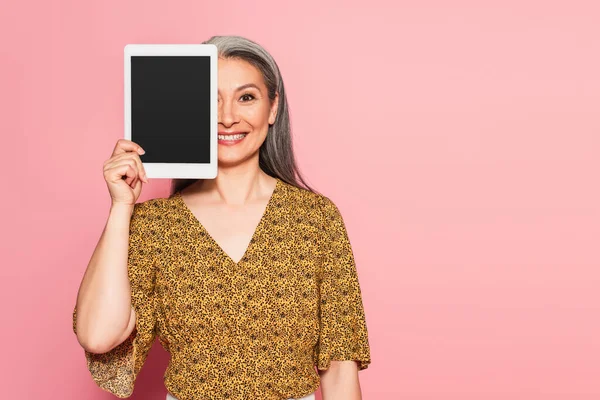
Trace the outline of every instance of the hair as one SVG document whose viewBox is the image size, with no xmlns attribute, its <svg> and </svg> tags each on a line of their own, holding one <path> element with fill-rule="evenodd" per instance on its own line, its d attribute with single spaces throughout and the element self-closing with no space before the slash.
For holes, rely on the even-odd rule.
<svg viewBox="0 0 600 400">
<path fill-rule="evenodd" d="M 319 193 L 307 184 L 296 163 L 293 150 L 289 111 L 282 77 L 277 64 L 271 55 L 260 45 L 250 40 L 240 36 L 213 36 L 202 44 L 213 44 L 217 46 L 219 58 L 245 60 L 259 70 L 266 86 L 271 105 L 278 93 L 279 97 L 278 107 L 274 124 L 269 126 L 266 138 L 259 150 L 259 167 L 267 174 L 296 187 L 308 190 L 314 193 Z M 171 194 L 181 190 L 201 179 L 173 179 L 171 185 Z"/>
</svg>

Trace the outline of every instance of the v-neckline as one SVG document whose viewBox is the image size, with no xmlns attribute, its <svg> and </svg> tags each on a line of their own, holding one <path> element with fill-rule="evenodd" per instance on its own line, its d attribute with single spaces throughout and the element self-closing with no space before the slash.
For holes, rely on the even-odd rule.
<svg viewBox="0 0 600 400">
<path fill-rule="evenodd" d="M 276 184 L 266 205 L 262 215 L 240 260 L 236 262 L 222 247 L 208 231 L 184 201 L 180 190 L 174 193 L 174 197 L 179 203 L 194 227 L 204 234 L 214 247 L 230 262 L 236 267 L 240 265 L 247 257 L 260 232 L 264 229 L 265 222 L 269 213 L 276 196 L 277 196 L 281 185 L 280 179 L 275 177 L 276 181 Z"/>
</svg>

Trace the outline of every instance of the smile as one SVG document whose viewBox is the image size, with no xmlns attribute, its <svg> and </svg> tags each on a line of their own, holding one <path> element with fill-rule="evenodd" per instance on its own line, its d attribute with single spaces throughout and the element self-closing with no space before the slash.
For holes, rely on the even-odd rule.
<svg viewBox="0 0 600 400">
<path fill-rule="evenodd" d="M 241 134 L 225 135 L 219 134 L 218 137 L 219 140 L 232 141 L 243 139 L 247 134 L 248 133 L 243 133 Z"/>
</svg>

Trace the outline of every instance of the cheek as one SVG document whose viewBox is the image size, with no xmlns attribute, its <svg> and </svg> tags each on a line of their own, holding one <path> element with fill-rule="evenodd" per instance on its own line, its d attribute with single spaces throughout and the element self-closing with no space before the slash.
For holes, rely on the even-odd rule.
<svg viewBox="0 0 600 400">
<path fill-rule="evenodd" d="M 249 123 L 253 126 L 256 127 L 266 124 L 268 124 L 269 110 L 264 107 L 253 107 L 245 110 L 243 114 L 243 118 Z"/>
</svg>

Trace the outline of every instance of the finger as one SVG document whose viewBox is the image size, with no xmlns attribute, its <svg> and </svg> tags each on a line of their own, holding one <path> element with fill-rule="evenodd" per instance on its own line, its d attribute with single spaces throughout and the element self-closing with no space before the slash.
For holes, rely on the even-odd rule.
<svg viewBox="0 0 600 400">
<path fill-rule="evenodd" d="M 113 157 L 107 161 L 107 165 L 116 164 L 120 161 L 124 159 L 133 159 L 136 163 L 138 171 L 139 171 L 140 177 L 145 183 L 148 183 L 147 175 L 142 161 L 140 157 L 136 152 L 131 152 L 130 151 L 117 155 Z"/>
<path fill-rule="evenodd" d="M 139 169 L 143 167 L 138 155 L 129 152 L 125 155 L 129 156 L 124 160 L 131 168 L 134 172 L 133 180 L 132 178 L 130 185 L 134 190 L 138 181 L 143 181 L 146 179 L 144 175 L 144 171 Z"/>
<path fill-rule="evenodd" d="M 137 168 L 135 162 L 129 159 L 130 160 L 123 160 L 118 164 L 111 167 L 107 170 L 107 172 L 111 178 L 111 180 L 116 180 L 117 177 L 124 179 L 129 186 L 137 178 L 138 174 Z"/>
<path fill-rule="evenodd" d="M 126 181 L 129 185 L 130 187 L 134 188 L 135 184 L 138 179 L 137 173 L 133 178 L 127 178 L 127 180 Z M 127 182 L 128 179 L 129 182 Z"/>
<path fill-rule="evenodd" d="M 141 146 L 134 142 L 126 139 L 119 139 L 116 144 L 114 149 L 112 155 L 113 156 L 128 152 L 136 152 L 141 155 L 145 153 Z"/>
<path fill-rule="evenodd" d="M 140 157 L 138 154 L 132 153 L 131 152 L 131 157 L 135 160 L 138 170 L 140 179 L 144 182 L 148 183 L 146 172 Z"/>
<path fill-rule="evenodd" d="M 133 187 L 134 190 L 138 190 L 138 187 L 142 187 L 140 186 L 143 185 L 142 181 L 140 179 L 136 179 L 135 183 Z"/>
</svg>

